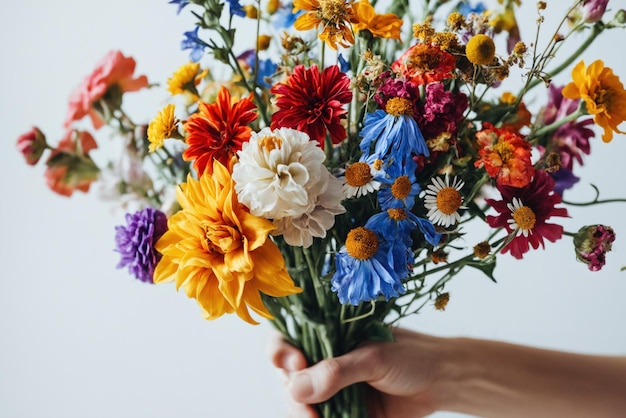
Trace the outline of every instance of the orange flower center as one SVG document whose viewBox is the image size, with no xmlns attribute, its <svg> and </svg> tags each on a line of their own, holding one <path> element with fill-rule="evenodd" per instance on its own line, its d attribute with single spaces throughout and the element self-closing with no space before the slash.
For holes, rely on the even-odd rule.
<svg viewBox="0 0 626 418">
<path fill-rule="evenodd" d="M 372 178 L 369 165 L 363 162 L 356 162 L 346 168 L 345 178 L 348 185 L 355 187 L 359 187 L 363 186 L 369 182 Z"/>
<path fill-rule="evenodd" d="M 408 115 L 413 114 L 413 107 L 412 103 L 408 100 L 403 98 L 395 97 L 388 100 L 385 107 L 385 112 L 393 116 Z"/>
<path fill-rule="evenodd" d="M 226 254 L 241 247 L 242 243 L 242 239 L 241 234 L 237 228 L 227 225 L 214 225 L 205 227 L 205 240 L 206 240 L 209 252 L 216 253 Z"/>
<path fill-rule="evenodd" d="M 530 230 L 534 227 L 536 220 L 535 214 L 532 209 L 526 206 L 522 206 L 514 211 L 512 214 L 513 219 L 519 228 L 525 230 Z"/>
<path fill-rule="evenodd" d="M 345 244 L 349 255 L 360 260 L 367 260 L 374 256 L 378 250 L 379 246 L 379 240 L 374 232 L 364 227 L 358 227 L 353 229 L 348 233 Z"/>
<path fill-rule="evenodd" d="M 317 12 L 318 18 L 319 18 L 327 22 L 337 22 L 343 20 L 343 16 L 347 13 L 345 0 L 320 0 L 319 3 L 320 7 Z"/>
<path fill-rule="evenodd" d="M 425 72 L 431 71 L 437 69 L 440 63 L 440 58 L 437 50 L 431 49 L 422 49 L 412 54 L 408 63 L 411 67 L 415 68 L 420 69 Z"/>
<path fill-rule="evenodd" d="M 388 214 L 391 219 L 396 221 L 400 221 L 405 219 L 407 218 L 407 214 L 405 210 L 401 208 L 389 208 L 391 209 L 387 209 Z"/>
<path fill-rule="evenodd" d="M 281 149 L 282 145 L 282 139 L 274 136 L 268 136 L 261 138 L 258 142 L 259 149 L 262 150 L 264 149 L 265 151 L 269 152 L 275 149 Z"/>
<path fill-rule="evenodd" d="M 607 89 L 599 88 L 595 93 L 594 101 L 598 107 L 606 108 L 610 104 L 613 91 L 611 89 Z"/>
<path fill-rule="evenodd" d="M 437 193 L 436 199 L 437 207 L 439 211 L 446 215 L 450 215 L 456 212 L 460 207 L 462 203 L 462 198 L 459 192 L 454 188 L 450 187 L 446 187 L 441 190 Z"/>
<path fill-rule="evenodd" d="M 500 155 L 502 161 L 505 162 L 512 158 L 514 150 L 514 147 L 509 143 L 505 141 L 498 141 L 493 147 L 494 151 Z"/>
<path fill-rule="evenodd" d="M 391 188 L 392 195 L 397 199 L 405 199 L 410 194 L 411 190 L 411 183 L 408 176 L 399 176 L 394 182 Z"/>
</svg>

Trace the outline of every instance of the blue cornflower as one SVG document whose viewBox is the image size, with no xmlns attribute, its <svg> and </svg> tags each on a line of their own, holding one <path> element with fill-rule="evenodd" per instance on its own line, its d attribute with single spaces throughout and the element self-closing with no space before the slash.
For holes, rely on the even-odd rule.
<svg viewBox="0 0 626 418">
<path fill-rule="evenodd" d="M 187 0 L 171 0 L 167 3 L 172 4 L 176 4 L 178 5 L 177 14 L 180 14 L 181 10 L 187 5 L 189 4 L 189 1 Z"/>
<path fill-rule="evenodd" d="M 429 151 L 424 138 L 415 120 L 410 114 L 406 113 L 410 106 L 406 106 L 399 111 L 398 102 L 408 102 L 408 100 L 401 98 L 393 98 L 388 100 L 387 111 L 381 110 L 377 110 L 373 113 L 368 114 L 365 119 L 363 127 L 360 134 L 363 138 L 360 144 L 360 149 L 369 155 L 371 147 L 375 140 L 374 148 L 374 152 L 379 155 L 385 155 L 390 150 L 397 152 L 401 155 L 408 156 L 415 154 L 429 155 Z"/>
<path fill-rule="evenodd" d="M 410 211 L 402 208 L 390 208 L 380 213 L 372 216 L 366 223 L 366 227 L 382 235 L 388 241 L 395 241 L 402 242 L 409 248 L 412 244 L 411 232 L 416 228 L 418 228 L 428 243 L 434 247 L 438 246 L 441 239 L 441 234 L 437 232 L 434 226 L 429 220 L 419 217 Z"/>
<path fill-rule="evenodd" d="M 463 15 L 467 17 L 470 13 L 474 13 L 479 14 L 486 10 L 485 6 L 482 2 L 478 2 L 475 6 L 471 6 L 468 1 L 462 1 L 458 6 L 458 12 Z"/>
<path fill-rule="evenodd" d="M 128 267 L 129 272 L 135 276 L 139 280 L 152 283 L 154 270 L 156 265 L 161 258 L 161 254 L 153 246 L 158 240 L 167 230 L 167 218 L 165 214 L 151 207 L 148 207 L 133 214 L 126 214 L 126 225 L 116 226 L 115 230 L 116 251 L 121 254 L 121 259 L 117 267 L 118 268 Z"/>
<path fill-rule="evenodd" d="M 227 0 L 229 4 L 230 8 L 230 11 L 231 15 L 236 15 L 241 17 L 245 17 L 246 13 L 244 9 L 239 2 L 239 0 Z"/>
<path fill-rule="evenodd" d="M 402 161 L 401 156 L 395 156 L 393 151 L 390 157 L 394 162 L 386 166 L 386 176 L 380 178 L 381 187 L 378 193 L 378 199 L 382 210 L 393 208 L 403 208 L 410 209 L 414 206 L 415 200 L 421 190 L 416 177 L 415 173 L 417 165 L 411 157 Z"/>
<path fill-rule="evenodd" d="M 207 44 L 198 37 L 199 26 L 196 26 L 194 30 L 185 32 L 183 34 L 185 38 L 181 41 L 181 50 L 191 49 L 190 55 L 190 59 L 194 62 L 198 62 L 202 57 L 207 46 Z"/>
<path fill-rule="evenodd" d="M 376 233 L 364 227 L 357 227 L 349 232 L 345 244 L 335 256 L 336 270 L 331 280 L 332 291 L 337 292 L 339 300 L 342 304 L 347 302 L 356 306 L 363 302 L 374 300 L 381 296 L 387 300 L 405 293 L 405 289 L 402 282 L 408 275 L 399 276 L 394 265 L 404 261 L 397 258 L 398 252 L 385 241 L 380 240 Z"/>
</svg>

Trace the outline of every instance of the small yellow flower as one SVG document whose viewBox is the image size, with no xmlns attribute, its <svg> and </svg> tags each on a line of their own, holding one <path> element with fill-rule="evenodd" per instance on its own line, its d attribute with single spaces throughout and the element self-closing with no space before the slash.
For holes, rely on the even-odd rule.
<svg viewBox="0 0 626 418">
<path fill-rule="evenodd" d="M 178 131 L 178 124 L 179 120 L 175 117 L 174 112 L 175 108 L 174 104 L 169 104 L 164 108 L 163 108 L 149 124 L 147 132 L 149 143 L 149 152 L 153 152 L 162 147 L 165 139 L 179 136 Z"/>
<path fill-rule="evenodd" d="M 484 34 L 479 34 L 472 37 L 468 42 L 466 46 L 466 56 L 471 63 L 478 65 L 488 65 L 494 62 L 493 61 L 495 56 L 495 45 L 493 40 L 488 36 Z"/>
<path fill-rule="evenodd" d="M 172 76 L 167 80 L 168 84 L 167 90 L 173 95 L 186 94 L 190 94 L 195 102 L 198 98 L 198 92 L 196 87 L 208 73 L 208 70 L 201 70 L 199 63 L 191 62 L 184 64 L 176 70 Z"/>
<path fill-rule="evenodd" d="M 267 50 L 269 47 L 272 37 L 269 35 L 262 35 L 264 34 L 260 35 L 259 36 L 257 40 L 257 50 L 262 51 Z"/>
<path fill-rule="evenodd" d="M 243 8 L 246 14 L 246 17 L 253 19 L 258 19 L 258 9 L 253 5 L 244 5 Z"/>
<path fill-rule="evenodd" d="M 267 4 L 267 12 L 271 15 L 277 12 L 280 7 L 280 0 L 269 0 Z"/>
<path fill-rule="evenodd" d="M 564 97 L 574 100 L 583 99 L 588 113 L 594 116 L 594 123 L 603 128 L 604 132 L 602 138 L 603 142 L 610 142 L 613 137 L 613 132 L 620 133 L 626 133 L 617 128 L 626 118 L 626 92 L 623 85 L 618 76 L 614 75 L 612 69 L 605 67 L 603 60 L 596 60 L 586 68 L 583 60 L 575 66 L 572 72 L 573 81 L 565 86 L 561 92 Z"/>
</svg>

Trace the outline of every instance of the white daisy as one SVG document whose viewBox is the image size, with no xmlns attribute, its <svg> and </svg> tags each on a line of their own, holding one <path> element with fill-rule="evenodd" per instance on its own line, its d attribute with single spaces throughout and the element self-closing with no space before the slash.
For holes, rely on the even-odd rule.
<svg viewBox="0 0 626 418">
<path fill-rule="evenodd" d="M 358 161 L 346 167 L 344 176 L 342 177 L 343 185 L 343 190 L 345 198 L 360 197 L 373 192 L 379 189 L 382 184 L 376 179 L 384 173 L 383 166 L 383 161 L 375 157 L 370 156 L 369 158 Z"/>
<path fill-rule="evenodd" d="M 447 227 L 454 225 L 460 221 L 459 209 L 468 209 L 464 206 L 462 206 L 463 198 L 460 192 L 465 183 L 455 176 L 451 185 L 449 176 L 447 174 L 444 181 L 439 177 L 432 177 L 432 184 L 427 186 L 426 194 L 424 200 L 424 206 L 428 211 L 427 216 L 430 221 L 437 225 Z"/>
</svg>

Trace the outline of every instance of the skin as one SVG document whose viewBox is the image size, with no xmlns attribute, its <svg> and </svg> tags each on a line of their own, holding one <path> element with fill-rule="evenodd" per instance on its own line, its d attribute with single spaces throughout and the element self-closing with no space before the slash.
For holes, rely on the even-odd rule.
<svg viewBox="0 0 626 418">
<path fill-rule="evenodd" d="M 355 382 L 367 382 L 372 390 L 369 407 L 372 418 L 413 418 L 426 416 L 436 411 L 451 411 L 484 417 L 526 417 L 611 418 L 623 416 L 626 410 L 626 357 L 576 354 L 479 339 L 435 337 L 397 328 L 394 342 L 364 344 L 346 355 L 324 361 L 307 368 L 306 361 L 301 352 L 281 339 L 278 335 L 271 340 L 269 351 L 273 364 L 284 371 L 288 378 L 287 387 L 291 398 L 290 417 L 317 418 L 317 414 L 309 405 L 326 400 L 340 389 Z"/>
</svg>

